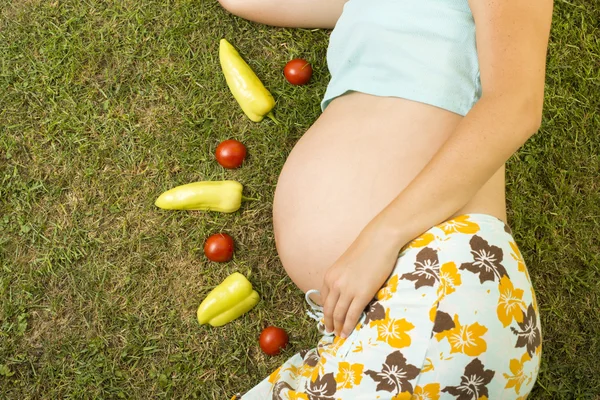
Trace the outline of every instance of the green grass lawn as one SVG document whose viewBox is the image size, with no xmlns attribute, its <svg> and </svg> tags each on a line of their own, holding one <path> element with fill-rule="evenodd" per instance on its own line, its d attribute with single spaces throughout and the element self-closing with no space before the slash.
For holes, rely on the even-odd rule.
<svg viewBox="0 0 600 400">
<path fill-rule="evenodd" d="M 328 31 L 274 29 L 249 23 L 224 13 L 215 0 L 0 0 L 0 399 L 179 398 L 224 399 L 255 384 L 297 350 L 314 346 L 318 337 L 311 320 L 304 315 L 303 295 L 283 273 L 275 248 L 271 220 L 272 199 L 278 173 L 295 142 L 317 117 L 328 78 L 325 59 Z M 509 219 L 527 261 L 538 296 L 544 333 L 543 362 L 532 399 L 593 399 L 600 395 L 600 57 L 599 0 L 557 0 L 549 54 L 543 127 L 508 164 Z M 218 40 L 225 36 L 238 48 L 275 96 L 278 127 L 269 120 L 256 125 L 245 117 L 228 90 L 218 64 Z M 195 180 L 237 179 L 245 185 L 245 195 L 258 198 L 234 214 L 160 211 L 152 203 L 167 188 Z M 245 273 L 263 298 L 253 311 L 223 328 L 198 326 L 194 310 L 209 290 L 233 271 Z M 208 262 L 202 254 L 203 241 L 210 233 L 228 231 L 238 244 L 234 259 L 225 265 Z M 212 159 L 216 144 L 229 137 L 244 141 L 251 155 L 240 170 L 226 171 Z M 269 324 L 279 325 L 291 333 L 291 346 L 283 355 L 267 358 L 256 345 L 259 332 Z M 297 55 L 312 61 L 315 72 L 311 85 L 293 88 L 281 76 L 284 63 Z"/>
</svg>

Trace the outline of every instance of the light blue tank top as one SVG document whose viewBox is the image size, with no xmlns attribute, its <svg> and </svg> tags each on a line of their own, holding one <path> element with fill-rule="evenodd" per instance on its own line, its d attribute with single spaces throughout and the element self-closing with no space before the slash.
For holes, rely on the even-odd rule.
<svg viewBox="0 0 600 400">
<path fill-rule="evenodd" d="M 436 106 L 464 116 L 481 97 L 481 88 L 475 38 L 475 25 L 467 0 L 350 0 L 345 4 L 343 13 L 331 35 L 327 56 L 331 79 L 321 105 L 324 110 L 331 100 L 349 91 L 357 91 L 375 95 L 400 97 Z"/>
</svg>

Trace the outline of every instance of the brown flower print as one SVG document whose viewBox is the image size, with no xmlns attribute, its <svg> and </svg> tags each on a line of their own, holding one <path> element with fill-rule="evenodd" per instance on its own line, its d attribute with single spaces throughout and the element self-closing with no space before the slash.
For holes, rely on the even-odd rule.
<svg viewBox="0 0 600 400">
<path fill-rule="evenodd" d="M 501 263 L 503 260 L 503 252 L 501 248 L 490 244 L 484 239 L 476 235 L 474 235 L 470 241 L 471 253 L 473 255 L 474 261 L 470 263 L 463 263 L 459 269 L 469 271 L 479 275 L 479 279 L 482 284 L 486 281 L 492 281 L 499 280 L 504 276 L 508 276 L 507 271 Z"/>
<path fill-rule="evenodd" d="M 420 370 L 415 366 L 407 363 L 405 358 L 400 351 L 395 351 L 388 355 L 381 371 L 366 370 L 365 374 L 371 377 L 377 384 L 376 390 L 383 390 L 397 394 L 401 392 L 406 392 L 413 393 L 413 387 L 410 381 L 418 376 Z"/>
<path fill-rule="evenodd" d="M 423 286 L 429 286 L 433 287 L 438 280 L 439 282 L 439 272 L 440 266 L 437 251 L 428 247 L 426 247 L 419 252 L 416 257 L 415 270 L 411 272 L 403 274 L 400 278 L 410 280 L 415 282 L 415 289 L 418 289 Z"/>
<path fill-rule="evenodd" d="M 318 377 L 314 382 L 309 383 L 306 388 L 306 393 L 309 400 L 334 400 L 334 396 L 336 392 L 336 383 L 335 378 L 333 372 Z"/>
<path fill-rule="evenodd" d="M 481 361 L 477 357 L 465 367 L 465 369 L 459 386 L 447 386 L 441 391 L 451 394 L 458 400 L 468 400 L 479 399 L 485 395 L 485 398 L 489 397 L 487 385 L 491 382 L 495 374 L 495 372 L 491 370 L 484 370 L 484 367 Z"/>
<path fill-rule="evenodd" d="M 292 388 L 288 383 L 284 382 L 279 382 L 273 386 L 273 394 L 272 399 L 275 400 L 284 400 L 286 399 L 282 396 L 284 390 L 292 390 Z"/>
<path fill-rule="evenodd" d="M 530 304 L 527 309 L 526 313 L 524 313 L 523 321 L 518 323 L 520 331 L 511 326 L 511 330 L 517 337 L 516 348 L 526 347 L 528 353 L 530 357 L 533 357 L 537 347 L 541 345 L 541 332 L 537 322 L 537 316 L 532 304 Z"/>
<path fill-rule="evenodd" d="M 378 302 L 373 302 L 371 303 L 370 303 L 368 308 L 366 312 L 366 317 L 364 323 L 366 325 L 373 321 L 381 320 L 385 319 L 385 310 L 383 306 Z"/>
<path fill-rule="evenodd" d="M 433 333 L 439 333 L 448 330 L 454 329 L 456 325 L 455 324 L 451 316 L 445 312 L 437 311 L 436 313 L 435 320 L 433 328 Z"/>
<path fill-rule="evenodd" d="M 314 349 L 307 353 L 306 351 L 305 354 L 302 358 L 303 358 L 303 363 L 304 365 L 308 365 L 310 367 L 315 367 L 319 361 L 319 357 L 316 351 Z M 302 357 L 302 352 L 301 355 Z"/>
</svg>

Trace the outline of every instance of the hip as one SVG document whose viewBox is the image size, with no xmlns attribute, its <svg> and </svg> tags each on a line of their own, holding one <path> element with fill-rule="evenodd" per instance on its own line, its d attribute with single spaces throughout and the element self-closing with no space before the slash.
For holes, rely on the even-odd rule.
<svg viewBox="0 0 600 400">
<path fill-rule="evenodd" d="M 361 388 L 348 387 L 349 391 L 340 391 L 341 398 L 352 393 L 374 393 L 384 389 L 383 378 L 388 371 L 404 369 L 407 374 L 388 386 L 391 395 L 407 392 L 412 394 L 425 389 L 457 395 L 463 390 L 473 390 L 492 399 L 522 396 L 530 392 L 537 376 L 541 356 L 542 340 L 537 302 L 526 265 L 507 225 L 495 217 L 481 214 L 469 214 L 455 217 L 429 230 L 404 248 L 391 275 L 364 313 L 355 330 L 346 340 L 322 338 L 319 355 L 325 358 L 323 372 L 344 368 L 361 370 L 367 375 Z M 465 388 L 464 380 L 475 374 L 480 374 L 480 387 Z"/>
</svg>

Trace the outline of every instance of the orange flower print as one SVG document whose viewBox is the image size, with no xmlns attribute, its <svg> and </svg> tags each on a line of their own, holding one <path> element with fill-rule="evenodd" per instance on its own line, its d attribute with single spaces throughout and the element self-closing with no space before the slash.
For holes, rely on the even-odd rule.
<svg viewBox="0 0 600 400">
<path fill-rule="evenodd" d="M 513 375 L 503 373 L 503 376 L 507 379 L 507 383 L 505 388 L 515 388 L 516 394 L 519 394 L 522 385 L 528 378 L 523 372 L 523 365 L 526 361 L 530 361 L 531 359 L 528 353 L 526 351 L 521 358 L 521 360 L 515 359 L 511 359 L 509 366 L 510 370 Z"/>
<path fill-rule="evenodd" d="M 320 357 L 320 358 L 316 366 L 312 369 L 310 378 L 313 383 L 319 378 L 319 376 L 324 374 L 325 372 L 325 367 L 324 369 L 325 363 L 325 357 Z"/>
<path fill-rule="evenodd" d="M 319 345 L 320 352 L 321 356 L 326 354 L 335 357 L 337 353 L 344 343 L 345 343 L 346 339 L 339 336 L 335 336 L 331 342 L 326 342 Z"/>
<path fill-rule="evenodd" d="M 303 358 L 303 363 L 298 369 L 298 374 L 303 377 L 307 378 L 311 377 L 316 368 L 316 367 L 320 360 L 319 356 L 315 350 L 308 351 L 304 350 L 299 353 Z"/>
<path fill-rule="evenodd" d="M 269 375 L 268 381 L 272 384 L 274 384 L 280 378 L 280 374 L 282 367 L 281 365 L 279 368 L 278 368 Z"/>
<path fill-rule="evenodd" d="M 472 357 L 478 356 L 487 350 L 487 344 L 482 337 L 488 330 L 485 326 L 483 326 L 476 322 L 474 324 L 462 326 L 459 322 L 459 317 L 455 314 L 453 321 L 455 326 L 451 329 L 436 333 L 436 338 L 439 342 L 446 336 L 451 347 L 450 353 L 463 353 Z"/>
<path fill-rule="evenodd" d="M 289 400 L 309 400 L 308 396 L 304 393 L 302 393 L 294 391 L 289 391 L 288 394 Z"/>
<path fill-rule="evenodd" d="M 409 392 L 403 392 L 399 393 L 390 400 L 409 400 L 413 399 L 413 398 Z"/>
<path fill-rule="evenodd" d="M 337 388 L 340 389 L 351 388 L 360 384 L 363 375 L 363 371 L 364 365 L 359 363 L 351 364 L 348 362 L 339 362 L 339 371 L 335 378 L 337 384 Z"/>
<path fill-rule="evenodd" d="M 305 364 L 298 369 L 298 373 L 301 377 L 306 378 L 310 378 L 312 374 L 314 367 L 311 367 Z"/>
<path fill-rule="evenodd" d="M 522 299 L 524 291 L 521 289 L 515 289 L 510 279 L 506 275 L 501 278 L 499 287 L 500 295 L 497 308 L 497 316 L 505 328 L 512 323 L 513 319 L 520 323 L 523 321 L 523 310 L 527 307 L 525 303 Z"/>
<path fill-rule="evenodd" d="M 398 285 L 398 281 L 399 279 L 398 275 L 394 275 L 387 281 L 386 285 L 379 290 L 376 296 L 377 300 L 382 301 L 391 299 L 393 293 L 396 293 Z"/>
<path fill-rule="evenodd" d="M 468 215 L 462 215 L 449 220 L 437 226 L 442 229 L 446 234 L 459 233 L 472 234 L 477 233 L 480 229 L 479 225 L 474 222 L 470 221 Z"/>
<path fill-rule="evenodd" d="M 438 301 L 442 299 L 445 296 L 455 292 L 457 286 L 460 286 L 462 282 L 461 277 L 456 266 L 454 262 L 450 262 L 443 264 L 440 268 L 439 277 L 440 281 L 440 285 L 438 288 Z"/>
<path fill-rule="evenodd" d="M 335 356 L 339 350 L 346 341 L 346 339 L 339 336 L 335 336 L 333 340 L 331 347 L 325 352 L 329 352 L 333 356 Z"/>
<path fill-rule="evenodd" d="M 413 395 L 412 400 L 439 400 L 440 396 L 440 383 L 432 383 L 424 386 L 417 386 L 414 391 Z"/>
<path fill-rule="evenodd" d="M 436 301 L 430 309 L 429 314 L 429 316 L 432 323 L 433 321 L 434 323 L 437 312 L 439 304 L 439 298 L 438 301 Z"/>
<path fill-rule="evenodd" d="M 297 366 L 292 364 L 288 367 L 283 369 L 282 372 L 288 372 L 289 374 L 289 379 L 295 380 L 300 373 L 303 365 Z"/>
<path fill-rule="evenodd" d="M 434 370 L 434 367 L 432 362 L 430 358 L 426 358 L 424 365 L 421 370 L 421 374 L 422 373 L 428 372 Z"/>
<path fill-rule="evenodd" d="M 522 255 L 516 243 L 511 241 L 509 243 L 512 250 L 512 251 L 511 255 L 514 260 L 517 261 L 518 266 L 518 270 L 525 273 L 527 277 L 528 281 L 529 279 L 529 275 L 526 268 Z"/>
<path fill-rule="evenodd" d="M 359 342 L 352 351 L 352 352 L 357 353 L 363 352 L 364 348 L 362 341 L 359 341 Z"/>
<path fill-rule="evenodd" d="M 428 232 L 427 232 L 422 235 L 418 237 L 408 244 L 407 248 L 417 248 L 424 247 L 431 243 L 435 238 L 435 237 L 432 233 Z"/>
<path fill-rule="evenodd" d="M 389 317 L 389 309 L 386 309 L 385 319 L 381 320 L 371 321 L 370 325 L 371 327 L 376 326 L 378 335 L 377 340 L 386 343 L 395 348 L 402 348 L 411 345 L 411 338 L 406 332 L 414 329 L 414 325 L 404 319 L 393 319 Z"/>
</svg>

